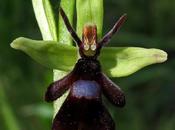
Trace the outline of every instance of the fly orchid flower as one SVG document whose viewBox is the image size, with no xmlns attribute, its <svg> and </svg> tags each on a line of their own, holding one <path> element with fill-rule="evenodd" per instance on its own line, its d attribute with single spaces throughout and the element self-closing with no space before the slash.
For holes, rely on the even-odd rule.
<svg viewBox="0 0 175 130">
<path fill-rule="evenodd" d="M 123 107 L 125 104 L 125 98 L 124 94 L 120 88 L 114 83 L 102 72 L 100 62 L 98 61 L 98 57 L 103 46 L 107 44 L 115 33 L 117 32 L 126 19 L 126 15 L 125 14 L 118 20 L 114 26 L 101 40 L 97 41 L 97 29 L 96 25 L 90 24 L 86 24 L 83 29 L 82 41 L 78 36 L 72 27 L 65 13 L 61 7 L 60 9 L 60 13 L 67 28 L 73 39 L 79 48 L 80 57 L 73 69 L 70 73 L 61 79 L 52 83 L 48 88 L 45 95 L 45 101 L 49 102 L 53 101 L 60 97 L 69 89 L 70 89 L 68 96 L 57 114 L 54 119 L 52 126 L 52 130 L 115 130 L 115 124 L 111 116 L 105 107 L 102 102 L 102 94 L 104 94 L 110 102 L 119 107 Z"/>
</svg>

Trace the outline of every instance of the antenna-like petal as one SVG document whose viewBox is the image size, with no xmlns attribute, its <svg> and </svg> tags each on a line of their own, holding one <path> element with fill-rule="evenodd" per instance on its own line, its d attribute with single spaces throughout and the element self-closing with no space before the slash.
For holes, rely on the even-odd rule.
<svg viewBox="0 0 175 130">
<path fill-rule="evenodd" d="M 112 37 L 117 31 L 118 33 L 118 31 L 126 19 L 126 15 L 127 16 L 125 13 L 124 15 L 122 15 L 113 27 L 103 38 L 99 41 L 98 46 L 100 48 L 108 43 Z"/>
<path fill-rule="evenodd" d="M 63 9 L 60 7 L 60 13 L 67 28 L 73 39 L 77 44 L 79 47 L 82 42 L 72 27 Z"/>
</svg>

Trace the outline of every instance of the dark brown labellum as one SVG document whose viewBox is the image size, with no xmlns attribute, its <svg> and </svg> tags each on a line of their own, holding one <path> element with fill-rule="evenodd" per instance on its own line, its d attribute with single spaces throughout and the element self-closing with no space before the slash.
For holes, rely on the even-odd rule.
<svg viewBox="0 0 175 130">
<path fill-rule="evenodd" d="M 99 41 L 97 41 L 97 30 L 96 25 L 88 24 L 83 28 L 83 35 L 81 41 L 80 39 L 74 30 L 71 26 L 66 15 L 60 7 L 60 13 L 63 19 L 65 24 L 73 39 L 77 44 L 79 48 L 79 52 L 81 57 L 77 62 L 74 68 L 68 75 L 57 81 L 50 84 L 45 95 L 45 100 L 49 102 L 55 100 L 61 96 L 69 89 L 70 89 L 69 95 L 63 104 L 53 121 L 52 130 L 115 130 L 115 125 L 109 113 L 102 103 L 102 99 L 101 95 L 104 94 L 111 103 L 119 107 L 123 107 L 125 104 L 125 98 L 124 94 L 120 88 L 115 84 L 106 76 L 102 72 L 100 63 L 97 59 L 100 53 L 101 48 L 108 43 L 114 34 L 118 31 L 120 27 L 126 19 L 126 15 L 123 15 L 117 22 L 111 30 Z"/>
</svg>

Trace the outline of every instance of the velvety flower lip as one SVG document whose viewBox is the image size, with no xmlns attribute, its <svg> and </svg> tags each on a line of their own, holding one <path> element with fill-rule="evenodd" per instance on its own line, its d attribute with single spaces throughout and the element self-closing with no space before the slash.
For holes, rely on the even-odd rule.
<svg viewBox="0 0 175 130">
<path fill-rule="evenodd" d="M 109 113 L 103 105 L 102 100 L 102 96 L 101 98 L 102 93 L 115 105 L 122 108 L 125 104 L 125 98 L 124 94 L 120 88 L 116 85 L 106 76 L 101 72 L 101 67 L 100 63 L 97 58 L 100 54 L 101 48 L 108 43 L 114 34 L 118 31 L 120 27 L 126 19 L 126 15 L 123 15 L 117 22 L 111 30 L 98 42 L 97 37 L 96 25 L 86 25 L 83 30 L 84 30 L 83 35 L 83 40 L 81 41 L 69 22 L 67 17 L 65 13 L 61 7 L 60 9 L 60 13 L 63 19 L 66 26 L 72 37 L 77 44 L 79 48 L 80 59 L 78 60 L 73 69 L 70 73 L 61 79 L 53 83 L 49 86 L 45 95 L 45 100 L 49 102 L 55 100 L 65 93 L 66 90 L 71 89 L 68 96 L 54 119 L 52 126 L 52 130 L 80 130 L 78 129 L 85 130 L 114 130 L 115 126 L 114 122 Z M 91 47 L 92 44 L 96 47 Z"/>
</svg>

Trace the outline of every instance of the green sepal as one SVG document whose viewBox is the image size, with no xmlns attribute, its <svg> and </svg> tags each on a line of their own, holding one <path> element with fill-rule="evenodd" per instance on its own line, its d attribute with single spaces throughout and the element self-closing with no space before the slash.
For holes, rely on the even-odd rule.
<svg viewBox="0 0 175 130">
<path fill-rule="evenodd" d="M 106 47 L 104 48 L 103 48 L 100 56 L 100 60 L 102 67 L 103 70 L 108 76 L 113 77 L 120 77 L 127 76 L 134 73 L 135 72 L 146 66 L 157 63 L 161 63 L 167 60 L 167 53 L 161 50 L 157 49 L 148 49 L 136 47 Z M 15 40 L 14 40 L 11 46 L 15 49 L 21 50 L 38 62 L 52 69 L 56 69 L 66 71 L 71 71 L 77 60 L 77 52 L 76 47 L 73 47 L 68 45 L 56 44 L 56 42 L 52 41 L 40 41 L 32 40 L 25 38 L 19 38 Z"/>
<path fill-rule="evenodd" d="M 102 50 L 101 54 L 100 59 L 102 66 L 102 68 L 108 76 L 113 77 L 122 77 L 130 75 L 143 68 L 149 65 L 157 63 L 161 63 L 167 60 L 167 53 L 162 50 L 153 48 L 149 49 L 137 47 L 106 47 Z"/>
<path fill-rule="evenodd" d="M 77 0 L 76 2 L 77 18 L 77 32 L 80 38 L 82 35 L 82 30 L 85 24 L 91 23 L 96 25 L 97 27 L 98 33 L 97 31 L 98 38 L 100 38 L 102 34 L 103 18 L 103 0 Z"/>
</svg>

